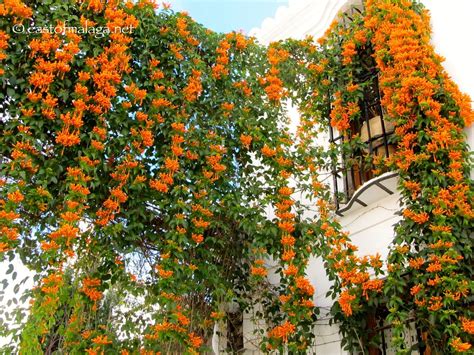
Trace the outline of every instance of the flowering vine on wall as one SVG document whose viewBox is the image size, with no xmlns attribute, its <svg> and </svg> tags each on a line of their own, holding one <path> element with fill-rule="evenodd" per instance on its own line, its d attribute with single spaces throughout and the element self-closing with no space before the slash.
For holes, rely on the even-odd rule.
<svg viewBox="0 0 474 355">
<path fill-rule="evenodd" d="M 376 175 L 388 169 L 399 172 L 402 220 L 395 226 L 395 234 L 385 270 L 377 256 L 356 257 L 336 243 L 321 255 L 327 261 L 329 277 L 336 279 L 333 291 L 340 296 L 333 308 L 334 319 L 340 322 L 344 345 L 349 349 L 373 350 L 381 341 L 376 316 L 382 325 L 393 327 L 392 343 L 400 354 L 413 351 L 407 344 L 408 323 L 413 323 L 420 332 L 423 343 L 415 345 L 431 352 L 451 353 L 471 350 L 472 334 L 472 256 L 472 182 L 470 178 L 471 165 L 463 128 L 472 124 L 473 114 L 470 98 L 462 94 L 442 68 L 442 58 L 436 55 L 430 42 L 431 36 L 428 13 L 419 3 L 408 1 L 366 1 L 365 12 L 354 12 L 335 21 L 319 41 L 319 50 L 300 42 L 284 43 L 295 54 L 292 59 L 301 65 L 293 79 L 304 78 L 293 86 L 296 101 L 300 100 L 300 112 L 316 121 L 310 125 L 330 125 L 350 139 L 324 153 L 315 156 L 325 157 L 326 171 L 331 170 L 331 164 L 339 164 L 337 158 L 358 150 L 364 143 L 351 122 L 361 120 L 361 100 L 368 82 L 360 79 L 367 67 L 367 53 L 372 57 L 378 74 L 385 119 L 395 124 L 396 153 L 387 158 L 375 155 L 366 157 Z M 370 275 L 382 275 L 371 280 Z M 349 243 L 346 248 L 355 250 Z"/>
<path fill-rule="evenodd" d="M 385 322 L 394 327 L 393 344 L 402 352 L 408 352 L 403 335 L 407 322 L 415 320 L 427 347 L 444 352 L 469 351 L 473 331 L 470 301 L 472 289 L 472 197 L 469 159 L 462 129 L 473 121 L 470 102 L 449 79 L 430 43 L 429 16 L 419 5 L 410 1 L 367 1 L 366 11 L 348 21 L 335 21 L 323 39 L 290 40 L 263 47 L 239 33 L 217 34 L 195 23 L 187 14 L 172 12 L 166 4 L 159 6 L 152 1 L 34 1 L 5 0 L 0 5 L 0 68 L 3 133 L 0 142 L 2 165 L 0 227 L 0 252 L 3 259 L 18 257 L 37 274 L 25 325 L 6 330 L 23 353 L 64 352 L 109 353 L 197 353 L 208 349 L 214 323 L 223 324 L 230 315 L 228 304 L 236 304 L 240 312 L 261 305 L 267 330 L 261 337 L 261 349 L 305 353 L 314 341 L 313 327 L 319 311 L 313 300 L 315 289 L 304 272 L 311 255 L 323 257 L 332 286 L 334 320 L 340 324 L 344 345 L 351 349 L 372 349 L 380 339 L 366 321 L 385 308 Z M 365 144 L 351 129 L 351 122 L 360 119 L 359 103 L 365 84 L 358 79 L 364 52 L 373 55 L 379 75 L 384 109 L 396 127 L 397 151 L 393 157 L 366 162 L 379 172 L 390 168 L 399 171 L 403 218 L 397 227 L 386 268 L 379 256 L 361 256 L 334 216 L 331 190 L 321 178 L 343 154 Z M 353 138 L 325 150 L 316 139 L 330 126 Z M 302 117 L 296 135 L 287 130 L 286 98 L 298 105 Z M 279 264 L 280 284 L 268 284 L 266 266 L 271 258 Z M 55 31 L 13 31 L 13 24 L 27 29 L 53 27 Z M 268 218 L 268 209 L 273 209 L 275 218 Z M 318 209 L 308 218 L 307 209 Z"/>
</svg>

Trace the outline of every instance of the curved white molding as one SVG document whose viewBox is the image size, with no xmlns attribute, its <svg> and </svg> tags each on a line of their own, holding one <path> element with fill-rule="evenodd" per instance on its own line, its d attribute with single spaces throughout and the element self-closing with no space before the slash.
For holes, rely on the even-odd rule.
<svg viewBox="0 0 474 355">
<path fill-rule="evenodd" d="M 388 172 L 373 178 L 366 182 L 355 191 L 349 202 L 337 211 L 337 215 L 344 216 L 350 214 L 354 211 L 371 204 L 389 195 L 393 195 L 397 190 L 398 176 L 398 172 Z"/>
<path fill-rule="evenodd" d="M 267 18 L 262 22 L 261 27 L 252 29 L 249 34 L 257 38 L 260 43 L 264 44 L 288 38 L 302 39 L 309 35 L 318 38 L 322 36 L 333 20 L 341 10 L 345 10 L 348 6 L 361 1 L 355 0 L 289 0 L 288 6 L 283 6 L 279 8 L 273 18 Z"/>
</svg>

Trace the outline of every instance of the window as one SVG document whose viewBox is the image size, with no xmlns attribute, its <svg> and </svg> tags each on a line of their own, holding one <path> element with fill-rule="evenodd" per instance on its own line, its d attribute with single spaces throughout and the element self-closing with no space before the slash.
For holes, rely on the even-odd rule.
<svg viewBox="0 0 474 355">
<path fill-rule="evenodd" d="M 361 59 L 362 69 L 359 73 L 354 73 L 355 82 L 363 88 L 363 98 L 358 102 L 361 114 L 359 119 L 350 123 L 350 136 L 359 135 L 364 146 L 344 153 L 339 158 L 337 163 L 332 168 L 335 201 L 337 210 L 343 205 L 348 204 L 354 194 L 362 185 L 375 177 L 373 172 L 374 167 L 371 162 L 373 157 L 390 157 L 395 151 L 395 145 L 390 142 L 394 132 L 394 124 L 384 118 L 385 114 L 381 104 L 377 70 L 375 61 L 372 56 L 372 49 L 368 47 L 362 52 L 358 53 Z M 330 126 L 330 142 L 334 144 L 341 144 L 352 138 L 342 135 Z M 365 203 L 355 200 L 363 205 Z"/>
</svg>

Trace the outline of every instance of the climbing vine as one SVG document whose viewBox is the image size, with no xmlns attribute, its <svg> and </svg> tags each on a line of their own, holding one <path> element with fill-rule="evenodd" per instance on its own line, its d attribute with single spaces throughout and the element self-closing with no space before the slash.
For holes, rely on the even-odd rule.
<svg viewBox="0 0 474 355">
<path fill-rule="evenodd" d="M 4 349 L 26 353 L 196 353 L 208 351 L 215 324 L 223 325 L 236 307 L 241 312 L 261 307 L 266 331 L 258 336 L 262 351 L 305 353 L 314 341 L 314 326 L 320 312 L 313 299 L 317 285 L 312 285 L 304 271 L 311 257 L 321 257 L 332 284 L 330 293 L 335 301 L 331 311 L 342 332 L 344 348 L 366 351 L 381 341 L 366 321 L 383 308 L 384 322 L 394 328 L 393 343 L 400 353 L 411 351 L 403 339 L 407 324 L 414 321 L 423 334 L 424 346 L 441 353 L 469 351 L 472 343 L 472 200 L 471 165 L 463 131 L 474 120 L 471 104 L 446 74 L 430 42 L 429 15 L 418 3 L 406 0 L 367 1 L 365 11 L 336 19 L 322 39 L 288 40 L 265 47 L 239 33 L 219 34 L 200 26 L 188 15 L 150 1 L 53 0 L 37 1 L 4 0 L 0 5 L 0 68 L 2 116 L 0 202 L 0 258 L 12 261 L 16 256 L 35 273 L 36 286 L 24 295 L 32 299 L 25 323 L 5 328 L 13 343 Z M 388 170 L 398 171 L 401 197 L 401 215 L 386 264 L 379 255 L 361 256 L 335 216 L 333 192 L 325 177 L 343 157 L 367 147 L 350 123 L 361 119 L 360 101 L 367 85 L 361 78 L 369 57 L 378 73 L 385 118 L 395 125 L 396 154 L 386 158 L 367 156 L 365 163 L 376 175 Z M 294 133 L 285 109 L 290 101 L 299 108 L 300 120 Z M 342 144 L 321 144 L 330 126 L 346 137 Z M 279 277 L 277 285 L 268 281 L 270 272 Z"/>
<path fill-rule="evenodd" d="M 410 353 L 413 349 L 407 346 L 408 323 L 413 322 L 420 332 L 423 343 L 416 346 L 440 353 L 464 352 L 471 349 L 472 335 L 472 223 L 472 181 L 469 176 L 472 167 L 463 129 L 472 123 L 473 115 L 470 98 L 460 92 L 441 66 L 442 58 L 435 54 L 432 44 L 428 13 L 419 3 L 408 1 L 366 1 L 365 10 L 343 15 L 332 24 L 323 38 L 319 39 L 317 49 L 291 41 L 281 45 L 290 46 L 296 62 L 301 64 L 298 73 L 306 73 L 294 87 L 304 120 L 307 111 L 310 125 L 331 126 L 348 139 L 315 156 L 327 158 L 323 161 L 338 164 L 337 157 L 343 156 L 349 166 L 351 153 L 368 147 L 350 122 L 361 120 L 361 101 L 367 81 L 361 80 L 364 73 L 375 69 L 378 73 L 385 119 L 395 125 L 395 136 L 390 143 L 398 145 L 391 157 L 366 156 L 366 164 L 372 167 L 374 175 L 390 170 L 398 171 L 402 219 L 395 227 L 395 235 L 385 268 L 378 256 L 356 257 L 336 244 L 337 256 L 343 250 L 341 261 L 333 263 L 335 253 L 330 248 L 322 253 L 330 277 L 336 279 L 332 290 L 339 296 L 333 307 L 334 320 L 339 321 L 344 343 L 350 349 L 369 350 L 380 342 L 375 333 L 376 324 L 367 324 L 379 313 L 384 325 L 393 326 L 392 342 L 399 353 Z M 340 225 L 328 233 L 339 235 Z M 332 165 L 323 165 L 322 169 L 328 171 Z M 324 213 L 319 212 L 320 221 L 324 221 Z M 348 250 L 355 250 L 354 246 L 346 244 Z M 375 60 L 367 62 L 367 54 Z M 381 275 L 371 280 L 370 275 Z"/>
</svg>

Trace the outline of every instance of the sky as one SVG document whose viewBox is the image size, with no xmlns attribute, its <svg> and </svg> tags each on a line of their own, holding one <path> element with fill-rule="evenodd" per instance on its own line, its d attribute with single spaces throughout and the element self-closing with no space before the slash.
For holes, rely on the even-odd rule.
<svg viewBox="0 0 474 355">
<path fill-rule="evenodd" d="M 279 7 L 288 5 L 288 0 L 170 0 L 172 8 L 176 11 L 187 11 L 194 20 L 217 32 L 242 31 L 247 34 L 252 28 L 259 27 L 264 19 L 268 17 L 274 17 L 276 11 Z"/>
</svg>

